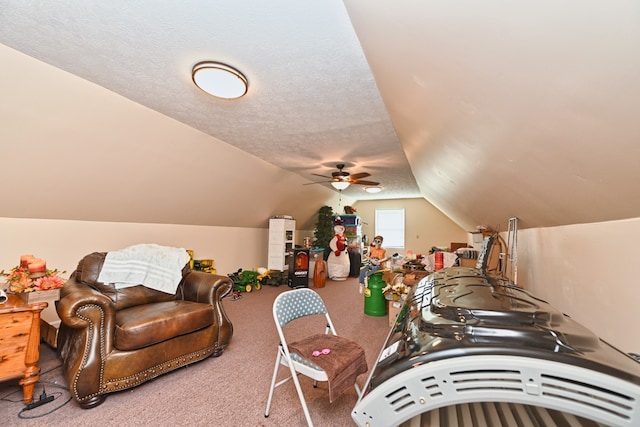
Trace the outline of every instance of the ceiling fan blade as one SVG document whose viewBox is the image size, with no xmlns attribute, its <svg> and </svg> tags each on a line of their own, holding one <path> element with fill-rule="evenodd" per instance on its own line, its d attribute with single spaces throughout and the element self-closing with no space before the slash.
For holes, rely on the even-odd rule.
<svg viewBox="0 0 640 427">
<path fill-rule="evenodd" d="M 371 186 L 375 186 L 379 185 L 379 182 L 370 181 L 362 180 L 355 180 L 350 182 L 352 183 L 350 184 L 363 185 Z"/>
<path fill-rule="evenodd" d="M 329 176 L 322 175 L 313 173 L 311 175 L 317 176 L 329 179 L 333 179 L 333 177 Z"/>
<path fill-rule="evenodd" d="M 360 173 L 352 174 L 351 177 L 354 180 L 360 180 L 358 179 L 369 177 L 370 175 L 369 173 L 363 172 L 364 173 Z"/>
<path fill-rule="evenodd" d="M 317 181 L 319 182 L 314 182 L 302 184 L 305 185 L 322 184 L 322 183 L 333 182 L 331 181 Z"/>
<path fill-rule="evenodd" d="M 308 185 L 320 183 L 324 183 L 345 182 L 351 184 L 359 185 L 376 186 L 380 184 L 378 182 L 363 180 L 362 179 L 370 176 L 370 173 L 364 172 L 352 174 L 348 172 L 343 170 L 345 164 L 339 164 L 335 166 L 339 169 L 331 173 L 331 176 L 328 176 L 315 173 L 310 174 L 312 175 L 328 179 L 328 181 L 312 182 L 314 183 L 305 184 L 303 185 Z"/>
</svg>

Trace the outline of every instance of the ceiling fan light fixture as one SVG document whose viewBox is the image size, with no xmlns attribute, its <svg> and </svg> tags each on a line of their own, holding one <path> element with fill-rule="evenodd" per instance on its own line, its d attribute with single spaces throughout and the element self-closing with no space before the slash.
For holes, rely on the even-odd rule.
<svg viewBox="0 0 640 427">
<path fill-rule="evenodd" d="M 368 186 L 370 187 L 365 187 L 365 191 L 368 193 L 374 194 L 378 193 L 382 191 L 382 188 L 379 186 Z"/>
<path fill-rule="evenodd" d="M 349 187 L 350 185 L 350 183 L 346 181 L 332 181 L 331 184 L 334 188 L 341 191 Z"/>
<path fill-rule="evenodd" d="M 205 92 L 216 97 L 226 99 L 234 99 L 242 97 L 247 93 L 248 87 L 248 80 L 241 72 L 233 67 L 222 63 L 211 61 L 204 61 L 195 65 L 192 70 L 192 78 L 195 85 Z"/>
</svg>

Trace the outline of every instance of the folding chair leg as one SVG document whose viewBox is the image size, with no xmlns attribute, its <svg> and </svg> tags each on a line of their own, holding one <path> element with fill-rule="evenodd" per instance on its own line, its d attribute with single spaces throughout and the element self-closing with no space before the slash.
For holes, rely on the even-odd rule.
<svg viewBox="0 0 640 427">
<path fill-rule="evenodd" d="M 281 348 L 279 348 L 275 365 L 265 412 L 265 418 L 269 418 L 270 407 L 272 403 L 275 388 L 287 382 L 292 378 L 300 400 L 307 423 L 309 427 L 313 427 L 313 424 L 311 420 L 309 411 L 299 382 L 297 373 L 293 367 L 289 366 L 291 376 L 276 383 L 278 373 L 283 357 L 281 352 Z"/>
<path fill-rule="evenodd" d="M 273 395 L 276 387 L 276 380 L 279 369 L 281 362 L 282 356 L 280 348 L 278 350 L 278 355 L 277 355 L 272 379 L 266 408 L 265 413 L 265 418 L 269 416 L 270 407 L 272 402 Z"/>
<path fill-rule="evenodd" d="M 313 427 L 313 423 L 312 423 L 310 415 L 301 387 L 298 377 L 297 373 L 293 367 L 289 366 L 296 389 L 301 403 L 306 420 L 309 427 Z"/>
<path fill-rule="evenodd" d="M 360 388 L 357 383 L 358 382 L 354 383 L 354 386 L 356 390 L 358 398 L 362 397 L 362 392 Z"/>
</svg>

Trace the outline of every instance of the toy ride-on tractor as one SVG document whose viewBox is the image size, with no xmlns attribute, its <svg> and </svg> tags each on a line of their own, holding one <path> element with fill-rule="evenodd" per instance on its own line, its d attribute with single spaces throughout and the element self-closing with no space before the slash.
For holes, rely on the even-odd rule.
<svg viewBox="0 0 640 427">
<path fill-rule="evenodd" d="M 258 279 L 259 283 L 263 285 L 274 286 L 279 286 L 287 283 L 288 279 L 287 273 L 280 271 L 263 269 L 262 273 L 259 268 L 258 270 L 259 274 Z"/>
<path fill-rule="evenodd" d="M 245 292 L 249 293 L 253 290 L 260 290 L 262 287 L 261 283 L 258 280 L 258 272 L 254 271 L 238 269 L 235 273 L 227 274 L 232 280 L 234 284 L 233 291 Z"/>
</svg>

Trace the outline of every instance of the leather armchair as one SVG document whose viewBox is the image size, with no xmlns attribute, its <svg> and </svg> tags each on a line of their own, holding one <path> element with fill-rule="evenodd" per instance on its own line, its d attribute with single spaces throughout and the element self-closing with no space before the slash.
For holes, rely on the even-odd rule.
<svg viewBox="0 0 640 427">
<path fill-rule="evenodd" d="M 106 394 L 130 388 L 186 365 L 221 354 L 232 337 L 233 327 L 225 312 L 221 300 L 232 290 L 233 282 L 227 277 L 189 270 L 188 265 L 183 269 L 183 277 L 174 296 L 141 285 L 122 289 L 97 281 L 106 253 L 96 252 L 83 258 L 61 292 L 61 297 L 56 306 L 61 321 L 57 344 L 58 354 L 72 394 L 82 408 L 88 409 L 99 405 L 106 399 Z"/>
</svg>

